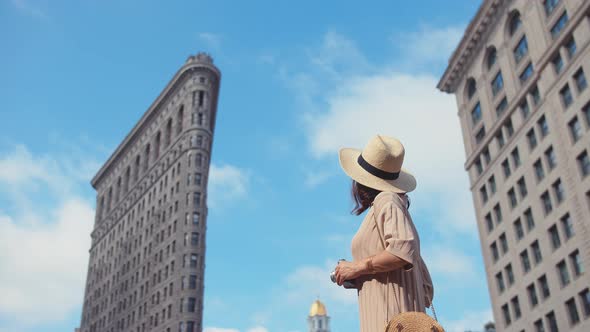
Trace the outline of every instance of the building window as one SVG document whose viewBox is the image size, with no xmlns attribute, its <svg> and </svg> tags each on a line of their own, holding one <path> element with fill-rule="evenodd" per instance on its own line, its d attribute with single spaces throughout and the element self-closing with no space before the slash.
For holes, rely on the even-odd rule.
<svg viewBox="0 0 590 332">
<path fill-rule="evenodd" d="M 558 37 L 563 29 L 566 25 L 568 21 L 568 15 L 566 11 L 564 11 L 564 12 L 551 29 L 551 34 L 553 38 L 554 39 Z"/>
<path fill-rule="evenodd" d="M 472 121 L 472 125 L 474 125 L 474 126 L 480 121 L 482 117 L 482 113 L 480 104 L 478 101 L 474 108 L 471 112 Z"/>
<path fill-rule="evenodd" d="M 574 277 L 579 277 L 584 271 L 580 255 L 578 250 L 577 249 L 569 255 L 571 264 L 573 265 L 574 275 Z"/>
<path fill-rule="evenodd" d="M 558 230 L 556 225 L 554 225 L 548 229 L 549 235 L 550 240 L 552 244 L 552 248 L 555 250 L 559 248 L 561 246 L 561 242 Z"/>
<path fill-rule="evenodd" d="M 492 68 L 496 62 L 497 58 L 497 53 L 495 47 L 491 47 L 488 51 L 488 54 L 486 59 L 487 67 L 488 70 Z"/>
<path fill-rule="evenodd" d="M 515 148 L 511 153 L 511 155 L 514 167 L 517 168 L 521 165 L 521 161 L 519 153 L 518 148 Z"/>
<path fill-rule="evenodd" d="M 195 207 L 199 207 L 200 205 L 201 197 L 201 193 L 197 192 L 196 191 L 193 195 L 193 204 Z"/>
<path fill-rule="evenodd" d="M 510 166 L 508 160 L 509 159 L 505 159 L 501 164 L 504 176 L 507 178 L 511 175 L 511 171 Z"/>
<path fill-rule="evenodd" d="M 496 109 L 497 117 L 499 118 L 505 112 L 508 107 L 508 104 L 507 99 L 505 96 L 497 106 Z"/>
<path fill-rule="evenodd" d="M 586 122 L 587 125 L 590 126 L 590 103 L 587 103 L 582 109 L 582 113 L 583 111 Z"/>
<path fill-rule="evenodd" d="M 491 84 L 493 96 L 496 96 L 503 88 L 503 79 L 501 71 L 499 71 L 494 78 Z"/>
<path fill-rule="evenodd" d="M 545 215 L 549 214 L 552 210 L 552 204 L 549 193 L 550 192 L 546 191 L 541 195 L 541 200 L 543 207 Z"/>
<path fill-rule="evenodd" d="M 202 183 L 202 177 L 201 173 L 195 173 L 194 180 L 195 178 L 195 185 L 200 186 Z"/>
<path fill-rule="evenodd" d="M 504 126 L 506 133 L 509 138 L 514 134 L 514 128 L 511 119 L 509 119 L 505 122 Z"/>
<path fill-rule="evenodd" d="M 499 151 L 505 144 L 505 140 L 503 136 L 502 130 L 501 129 L 497 132 L 496 137 L 496 139 L 498 146 Z"/>
<path fill-rule="evenodd" d="M 522 102 L 519 104 L 519 108 L 522 116 L 524 120 L 525 119 L 529 117 L 528 116 L 530 115 L 530 108 L 526 99 L 525 97 Z"/>
<path fill-rule="evenodd" d="M 527 66 L 520 75 L 519 77 L 521 84 L 522 84 L 526 83 L 533 73 L 533 68 L 532 63 L 529 63 Z"/>
<path fill-rule="evenodd" d="M 485 204 L 488 200 L 488 196 L 486 188 L 486 186 L 485 185 L 480 188 L 480 195 L 482 202 L 482 204 Z"/>
<path fill-rule="evenodd" d="M 193 321 L 187 321 L 186 328 L 186 332 L 195 332 L 194 323 Z"/>
<path fill-rule="evenodd" d="M 519 63 L 522 59 L 528 52 L 528 44 L 526 36 L 523 36 L 513 51 L 514 57 L 516 63 Z"/>
<path fill-rule="evenodd" d="M 187 307 L 187 312 L 195 312 L 195 307 L 196 299 L 191 297 L 188 298 Z"/>
<path fill-rule="evenodd" d="M 549 326 L 549 332 L 559 332 L 559 331 L 556 318 L 554 312 L 552 311 L 545 315 L 547 323 Z"/>
<path fill-rule="evenodd" d="M 495 276 L 498 289 L 498 292 L 501 293 L 505 290 L 505 286 L 503 277 L 502 272 L 498 272 Z"/>
<path fill-rule="evenodd" d="M 477 158 L 476 162 L 475 160 L 475 165 L 477 173 L 477 175 L 481 175 L 483 171 L 483 166 L 481 162 L 480 158 Z"/>
<path fill-rule="evenodd" d="M 541 250 L 539 244 L 537 240 L 535 240 L 531 245 L 531 249 L 533 253 L 533 257 L 536 265 L 542 262 L 542 255 Z"/>
<path fill-rule="evenodd" d="M 197 263 L 198 257 L 197 259 L 197 254 L 191 254 L 190 259 L 190 266 L 191 268 L 195 268 L 197 267 Z"/>
<path fill-rule="evenodd" d="M 196 246 L 199 244 L 199 233 L 195 232 L 192 232 L 191 235 L 191 245 Z"/>
<path fill-rule="evenodd" d="M 529 258 L 527 249 L 526 249 L 520 253 L 520 257 L 523 271 L 525 273 L 529 272 L 531 268 L 530 260 Z"/>
<path fill-rule="evenodd" d="M 590 175 L 590 158 L 588 158 L 588 153 L 585 149 L 576 159 L 578 160 L 578 166 L 580 169 L 580 173 L 582 174 L 582 178 L 585 178 L 589 173 Z"/>
<path fill-rule="evenodd" d="M 490 191 L 493 195 L 496 191 L 496 183 L 495 178 L 496 177 L 492 176 L 488 179 L 488 184 L 490 188 Z"/>
<path fill-rule="evenodd" d="M 560 90 L 560 94 L 562 102 L 565 108 L 569 107 L 573 102 L 573 96 L 569 87 L 569 84 L 567 84 Z"/>
<path fill-rule="evenodd" d="M 515 283 L 513 282 L 515 281 L 514 276 L 513 270 L 511 264 L 508 264 L 505 268 L 506 276 L 507 274 L 508 285 L 510 286 Z"/>
<path fill-rule="evenodd" d="M 553 57 L 551 61 L 554 67 L 554 69 L 556 73 L 557 74 L 561 73 L 562 70 L 564 66 L 564 63 L 562 58 L 560 54 L 558 53 Z"/>
<path fill-rule="evenodd" d="M 579 92 L 583 91 L 587 86 L 587 83 L 584 72 L 582 68 L 580 68 L 573 76 L 576 83 L 576 86 Z"/>
<path fill-rule="evenodd" d="M 517 296 L 516 296 L 511 299 L 511 303 L 513 310 L 514 316 L 515 318 L 513 319 L 518 320 L 521 316 L 521 311 L 519 301 Z"/>
<path fill-rule="evenodd" d="M 575 54 L 577 50 L 577 46 L 574 38 L 572 36 L 564 45 L 567 51 L 568 55 L 569 58 L 571 59 Z"/>
<path fill-rule="evenodd" d="M 496 262 L 499 258 L 499 254 L 496 242 L 494 241 L 490 246 L 491 254 L 492 252 L 493 261 Z"/>
<path fill-rule="evenodd" d="M 566 239 L 569 239 L 575 235 L 575 234 L 572 221 L 570 216 L 567 212 L 560 220 L 564 234 Z"/>
<path fill-rule="evenodd" d="M 486 165 L 490 165 L 489 164 L 491 161 L 491 156 L 488 148 L 487 147 L 482 150 L 482 155 L 484 159 Z"/>
<path fill-rule="evenodd" d="M 555 196 L 557 199 L 558 204 L 562 202 L 565 198 L 565 194 L 563 186 L 560 179 L 557 179 L 552 185 L 552 187 L 554 191 Z"/>
<path fill-rule="evenodd" d="M 569 273 L 567 269 L 567 265 L 565 261 L 566 260 L 561 260 L 556 266 L 561 286 L 563 287 L 567 286 L 570 282 L 570 278 Z"/>
<path fill-rule="evenodd" d="M 572 297 L 565 303 L 568 313 L 569 321 L 571 326 L 578 324 L 580 321 L 580 319 L 575 301 L 576 300 Z"/>
<path fill-rule="evenodd" d="M 507 195 L 510 203 L 511 208 L 512 208 L 516 207 L 517 203 L 517 202 L 516 194 L 514 188 L 512 188 L 508 191 Z"/>
<path fill-rule="evenodd" d="M 550 146 L 545 152 L 545 157 L 550 170 L 553 170 L 557 165 L 556 166 L 557 162 L 556 157 L 554 150 L 552 146 Z"/>
<path fill-rule="evenodd" d="M 514 223 L 513 223 L 516 236 L 516 239 L 519 240 L 523 238 L 524 236 L 524 231 L 521 220 L 519 217 Z"/>
<path fill-rule="evenodd" d="M 495 216 L 496 220 L 496 223 L 499 224 L 502 222 L 502 214 L 501 209 L 499 204 L 496 204 L 493 209 L 494 211 Z"/>
<path fill-rule="evenodd" d="M 531 283 L 527 288 L 527 292 L 529 299 L 529 301 L 531 308 L 534 308 L 538 303 L 539 302 L 534 283 Z"/>
<path fill-rule="evenodd" d="M 542 164 L 541 159 L 538 159 L 533 165 L 534 168 L 537 181 L 539 182 L 545 177 L 545 173 Z"/>
<path fill-rule="evenodd" d="M 538 320 L 534 322 L 535 332 L 545 332 L 545 330 L 543 324 L 542 319 L 538 319 Z"/>
<path fill-rule="evenodd" d="M 508 246 L 507 239 L 505 233 L 502 233 L 499 237 L 500 245 L 502 250 L 502 254 L 505 254 L 508 250 Z"/>
<path fill-rule="evenodd" d="M 476 144 L 480 144 L 483 140 L 485 137 L 485 128 L 483 125 L 482 128 L 477 132 L 475 136 Z"/>
<path fill-rule="evenodd" d="M 188 288 L 191 289 L 196 289 L 197 276 L 195 275 L 190 275 L 189 277 L 189 281 Z"/>
<path fill-rule="evenodd" d="M 555 9 L 558 5 L 560 1 L 561 0 L 544 0 L 544 6 L 545 12 L 547 16 L 551 15 L 554 11 Z"/>
<path fill-rule="evenodd" d="M 543 299 L 548 299 L 546 298 L 550 297 L 550 291 L 546 275 L 542 275 L 542 276 L 538 278 L 539 287 L 541 288 L 541 293 L 543 297 Z"/>
<path fill-rule="evenodd" d="M 549 129 L 547 121 L 544 115 L 540 117 L 540 118 L 537 122 L 537 124 L 540 130 L 542 138 L 548 135 L 549 133 Z"/>
<path fill-rule="evenodd" d="M 485 217 L 486 227 L 487 225 L 487 231 L 490 232 L 492 231 L 494 227 L 492 219 L 491 213 L 488 213 Z"/>
<path fill-rule="evenodd" d="M 568 124 L 573 143 L 577 142 L 582 136 L 582 128 L 577 116 L 575 116 Z"/>
<path fill-rule="evenodd" d="M 579 293 L 581 303 L 584 310 L 584 313 L 585 317 L 589 317 L 590 315 L 590 292 L 588 288 L 587 288 L 583 290 L 583 291 Z"/>
<path fill-rule="evenodd" d="M 469 78 L 467 82 L 467 94 L 469 101 L 474 96 L 477 90 L 475 81 L 473 78 Z"/>
<path fill-rule="evenodd" d="M 526 185 L 525 179 L 526 178 L 522 177 L 517 181 L 517 184 L 521 198 L 525 198 L 526 197 L 528 193 Z"/>
<path fill-rule="evenodd" d="M 530 150 L 533 150 L 537 145 L 537 140 L 536 135 L 533 128 L 531 128 L 527 134 L 527 139 Z"/>
<path fill-rule="evenodd" d="M 504 323 L 506 327 L 510 325 L 511 323 L 510 310 L 509 312 L 508 304 L 504 304 L 502 307 L 502 311 L 504 320 Z"/>
<path fill-rule="evenodd" d="M 509 22 L 509 35 L 512 36 L 513 36 L 518 29 L 522 26 L 522 22 L 520 16 L 521 15 L 517 12 L 513 14 Z"/>
</svg>

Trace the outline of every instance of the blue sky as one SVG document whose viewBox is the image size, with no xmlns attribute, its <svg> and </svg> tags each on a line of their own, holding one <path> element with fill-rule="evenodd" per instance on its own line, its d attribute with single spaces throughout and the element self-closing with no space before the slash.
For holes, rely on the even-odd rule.
<svg viewBox="0 0 590 332">
<path fill-rule="evenodd" d="M 8 0 L 0 2 L 0 99 L 0 295 L 0 331 L 72 331 L 79 323 L 95 199 L 89 181 L 190 54 L 209 52 L 223 73 L 211 167 L 207 245 L 204 325 L 207 332 L 304 332 L 309 308 L 318 295 L 327 306 L 334 331 L 359 331 L 355 294 L 332 285 L 327 277 L 338 258 L 350 258 L 350 241 L 362 218 L 350 215 L 349 181 L 339 169 L 336 152 L 340 146 L 361 147 L 376 133 L 399 137 L 407 148 L 405 165 L 418 177 L 418 188 L 411 196 L 413 217 L 421 236 L 423 256 L 433 274 L 437 314 L 449 331 L 478 330 L 492 316 L 467 176 L 463 169 L 464 153 L 454 97 L 437 92 L 435 86 L 450 55 L 479 4 L 475 1 L 374 2 L 369 5 L 344 1 L 232 1 L 110 1 Z"/>
</svg>

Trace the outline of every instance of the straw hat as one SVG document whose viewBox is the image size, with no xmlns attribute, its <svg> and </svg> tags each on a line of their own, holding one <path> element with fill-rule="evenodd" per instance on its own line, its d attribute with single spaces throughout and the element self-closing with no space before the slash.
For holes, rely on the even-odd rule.
<svg viewBox="0 0 590 332">
<path fill-rule="evenodd" d="M 340 164 L 345 173 L 357 182 L 368 187 L 382 191 L 392 191 L 398 193 L 403 193 L 413 191 L 416 186 L 416 181 L 413 175 L 402 167 L 405 151 L 404 147 L 398 139 L 381 135 L 377 135 L 371 139 L 362 151 L 352 148 L 342 148 L 339 152 L 339 158 Z"/>
</svg>

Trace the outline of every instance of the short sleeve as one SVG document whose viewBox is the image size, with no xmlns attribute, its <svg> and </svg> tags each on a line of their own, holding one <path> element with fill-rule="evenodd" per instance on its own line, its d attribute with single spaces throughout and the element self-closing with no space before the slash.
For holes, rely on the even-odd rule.
<svg viewBox="0 0 590 332">
<path fill-rule="evenodd" d="M 392 202 L 387 202 L 380 210 L 378 214 L 377 219 L 383 230 L 385 245 L 387 251 L 407 262 L 403 269 L 407 271 L 412 269 L 416 263 L 414 259 L 414 253 L 416 249 L 416 237 L 411 222 L 400 208 Z"/>
</svg>

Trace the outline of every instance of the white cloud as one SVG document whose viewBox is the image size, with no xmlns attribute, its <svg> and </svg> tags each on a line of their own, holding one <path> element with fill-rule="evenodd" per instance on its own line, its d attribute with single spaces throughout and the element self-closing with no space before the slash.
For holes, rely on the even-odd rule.
<svg viewBox="0 0 590 332">
<path fill-rule="evenodd" d="M 0 312 L 18 320 L 22 323 L 31 324 L 49 321 L 60 321 L 79 306 L 83 299 L 84 286 L 90 241 L 89 235 L 92 227 L 94 211 L 86 202 L 74 198 L 65 202 L 51 214 L 48 220 L 33 224 L 24 224 L 5 215 L 0 216 L 0 294 Z"/>
<path fill-rule="evenodd" d="M 3 323 L 11 326 L 0 326 L 12 330 L 21 330 L 48 322 L 61 322 L 82 304 L 90 243 L 90 233 L 94 218 L 94 211 L 91 204 L 80 195 L 81 182 L 88 187 L 89 175 L 98 164 L 90 156 L 73 153 L 58 155 L 39 155 L 31 153 L 27 146 L 17 145 L 0 159 L 0 196 L 4 204 L 0 205 L 0 296 L 0 311 Z"/>
<path fill-rule="evenodd" d="M 239 330 L 235 329 L 224 328 L 212 327 L 205 327 L 204 330 L 204 332 L 239 332 Z"/>
<path fill-rule="evenodd" d="M 208 196 L 209 196 L 208 202 L 211 207 L 222 206 L 228 204 L 233 200 L 244 198 L 247 194 L 250 181 L 250 175 L 248 171 L 229 164 L 219 165 L 211 164 L 209 172 Z"/>
<path fill-rule="evenodd" d="M 450 321 L 446 321 L 442 320 L 442 324 L 447 332 L 459 332 L 472 331 L 482 331 L 485 324 L 489 322 L 493 322 L 493 314 L 491 309 L 480 311 L 472 311 L 464 312 L 461 319 Z"/>
<path fill-rule="evenodd" d="M 451 247 L 435 246 L 429 246 L 422 249 L 422 254 L 431 274 L 435 274 L 449 279 L 450 280 L 462 280 L 462 282 L 478 281 L 476 267 L 472 257 L 458 250 Z"/>
<path fill-rule="evenodd" d="M 403 55 L 404 63 L 411 63 L 415 65 L 422 64 L 428 64 L 446 62 L 458 44 L 465 30 L 465 26 L 452 26 L 439 28 L 426 25 L 422 25 L 418 31 L 398 33 L 394 35 L 391 39 L 394 45 L 398 46 Z"/>
<path fill-rule="evenodd" d="M 268 329 L 262 326 L 256 326 L 258 327 L 254 327 L 247 330 L 247 332 L 268 332 Z"/>
</svg>

